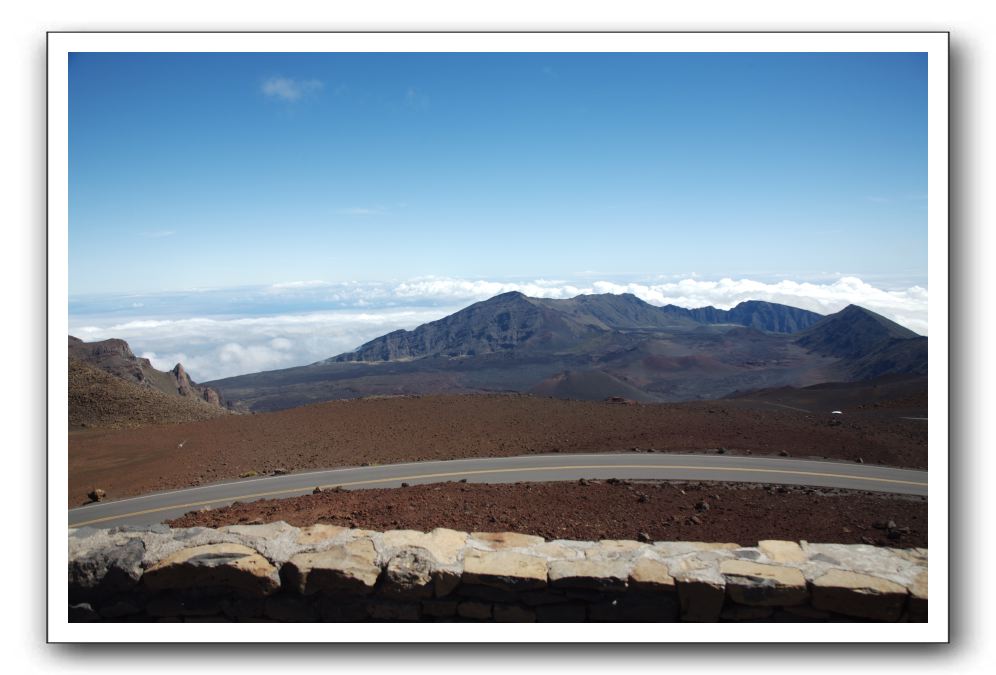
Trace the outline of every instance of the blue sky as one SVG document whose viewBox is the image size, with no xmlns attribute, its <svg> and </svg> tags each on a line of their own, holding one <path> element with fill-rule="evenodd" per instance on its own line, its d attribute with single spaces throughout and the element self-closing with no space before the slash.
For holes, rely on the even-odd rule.
<svg viewBox="0 0 996 675">
<path fill-rule="evenodd" d="M 635 277 L 662 275 L 830 277 L 836 274 L 909 279 L 926 286 L 926 56 L 911 54 L 74 54 L 70 60 L 70 295 L 110 292 L 147 292 L 302 281 L 397 281 L 430 275 L 473 279 Z"/>
<path fill-rule="evenodd" d="M 196 380 L 306 364 L 344 352 L 391 330 L 414 327 L 506 290 L 560 298 L 595 292 L 632 292 L 650 303 L 728 308 L 745 299 L 770 300 L 829 314 L 856 302 L 925 334 L 927 326 L 926 56 L 905 54 L 87 54 L 70 57 L 69 332 L 86 340 L 120 337 L 163 370 L 181 361 Z"/>
</svg>

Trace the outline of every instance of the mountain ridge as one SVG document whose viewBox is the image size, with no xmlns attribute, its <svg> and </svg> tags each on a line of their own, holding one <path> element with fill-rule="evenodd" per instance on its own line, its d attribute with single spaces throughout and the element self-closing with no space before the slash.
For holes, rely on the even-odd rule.
<svg viewBox="0 0 996 675">
<path fill-rule="evenodd" d="M 227 378 L 209 383 L 227 397 L 257 410 L 275 410 L 329 400 L 376 396 L 517 392 L 589 400 L 617 397 L 650 402 L 719 398 L 733 392 L 782 386 L 801 387 L 828 382 L 846 382 L 893 374 L 926 374 L 926 338 L 862 308 L 851 307 L 826 317 L 792 307 L 749 300 L 727 311 L 704 307 L 690 315 L 656 307 L 632 295 L 598 294 L 565 299 L 537 299 L 512 291 L 473 304 L 439 320 L 380 336 L 351 351 L 310 365 Z M 757 324 L 783 330 L 810 324 L 797 332 L 764 331 Z"/>
<path fill-rule="evenodd" d="M 744 301 L 730 310 L 720 310 L 710 306 L 691 310 L 670 305 L 659 307 L 646 302 L 631 294 L 584 294 L 568 299 L 531 298 L 518 291 L 511 291 L 480 301 L 441 319 L 421 325 L 412 330 L 397 330 L 363 344 L 354 350 L 317 362 L 321 364 L 354 361 L 364 362 L 408 360 L 432 356 L 459 357 L 506 351 L 527 347 L 530 341 L 555 348 L 572 346 L 579 339 L 594 337 L 598 331 L 693 330 L 703 325 L 734 324 L 769 332 L 791 333 L 814 324 L 825 317 L 813 312 L 781 304 L 761 301 Z"/>
</svg>

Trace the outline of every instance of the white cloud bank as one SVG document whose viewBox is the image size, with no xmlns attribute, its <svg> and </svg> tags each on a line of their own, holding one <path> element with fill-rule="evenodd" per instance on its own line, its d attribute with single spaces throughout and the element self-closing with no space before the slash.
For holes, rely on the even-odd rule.
<svg viewBox="0 0 996 675">
<path fill-rule="evenodd" d="M 400 284 L 394 288 L 394 294 L 401 298 L 446 298 L 454 300 L 484 299 L 503 292 L 518 291 L 533 297 L 568 298 L 581 294 L 602 293 L 630 293 L 651 304 L 659 306 L 670 304 L 691 308 L 711 305 L 721 309 L 728 309 L 745 300 L 761 300 L 789 305 L 824 314 L 836 312 L 851 304 L 856 304 L 881 314 L 921 334 L 927 334 L 927 289 L 919 286 L 893 291 L 881 289 L 852 276 L 844 276 L 830 283 L 799 282 L 788 280 L 769 283 L 747 279 L 724 279 L 713 281 L 690 278 L 659 283 L 643 282 L 594 281 L 589 283 L 569 283 L 561 281 L 538 280 L 524 283 L 511 282 L 477 281 L 443 278 L 422 279 Z"/>
<path fill-rule="evenodd" d="M 695 278 L 642 281 L 567 281 L 561 280 L 499 281 L 430 277 L 400 283 L 293 281 L 248 289 L 141 297 L 87 299 L 86 310 L 70 316 L 70 333 L 88 342 L 114 337 L 128 341 L 135 352 L 150 359 L 157 368 L 167 369 L 181 361 L 195 380 L 204 381 L 241 374 L 307 364 L 345 352 L 371 339 L 400 328 L 409 329 L 447 315 L 471 303 L 508 291 L 519 291 L 533 297 L 564 298 L 593 293 L 631 293 L 653 305 L 673 304 L 689 308 L 712 305 L 725 310 L 744 300 L 763 300 L 795 306 L 824 314 L 833 313 L 850 304 L 860 305 L 905 325 L 920 334 L 927 334 L 927 289 L 919 286 L 887 291 L 850 275 L 825 283 L 739 279 L 706 280 Z M 235 297 L 243 304 L 233 311 Z"/>
</svg>

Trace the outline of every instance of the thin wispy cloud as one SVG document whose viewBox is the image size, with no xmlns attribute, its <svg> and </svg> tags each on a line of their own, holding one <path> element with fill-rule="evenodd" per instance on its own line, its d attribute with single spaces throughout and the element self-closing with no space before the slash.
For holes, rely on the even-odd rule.
<svg viewBox="0 0 996 675">
<path fill-rule="evenodd" d="M 175 235 L 177 231 L 171 230 L 158 230 L 154 231 L 150 231 L 142 232 L 141 235 L 146 238 L 154 239 L 167 237 Z"/>
<path fill-rule="evenodd" d="M 267 97 L 288 102 L 295 102 L 322 89 L 324 85 L 319 79 L 296 79 L 279 76 L 274 76 L 263 81 L 261 85 L 261 92 Z"/>
</svg>

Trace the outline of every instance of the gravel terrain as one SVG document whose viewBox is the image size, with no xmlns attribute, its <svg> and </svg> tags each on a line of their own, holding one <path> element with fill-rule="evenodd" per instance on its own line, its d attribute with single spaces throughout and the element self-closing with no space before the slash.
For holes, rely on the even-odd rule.
<svg viewBox="0 0 996 675">
<path fill-rule="evenodd" d="M 735 542 L 748 547 L 763 539 L 804 540 L 823 543 L 870 544 L 898 547 L 927 547 L 927 500 L 919 497 L 902 497 L 855 491 L 798 488 L 740 483 L 694 483 L 590 480 L 577 482 L 519 483 L 507 485 L 448 483 L 385 489 L 327 491 L 319 494 L 278 500 L 265 500 L 194 512 L 169 522 L 172 527 L 209 526 L 284 521 L 297 526 L 325 523 L 378 530 L 409 529 L 428 531 L 439 526 L 465 531 L 514 531 L 542 536 L 548 539 L 610 539 Z"/>
<path fill-rule="evenodd" d="M 681 452 L 705 451 L 852 461 L 924 469 L 927 462 L 927 423 L 900 417 L 916 410 L 908 406 L 859 408 L 842 416 L 805 412 L 787 407 L 792 399 L 779 399 L 778 406 L 765 401 L 738 399 L 671 404 L 636 404 L 572 401 L 522 395 L 468 395 L 378 398 L 328 402 L 278 412 L 249 415 L 225 415 L 216 419 L 138 429 L 70 431 L 68 506 L 79 506 L 94 487 L 105 490 L 110 499 L 276 472 L 414 461 L 556 453 L 632 451 Z"/>
</svg>

